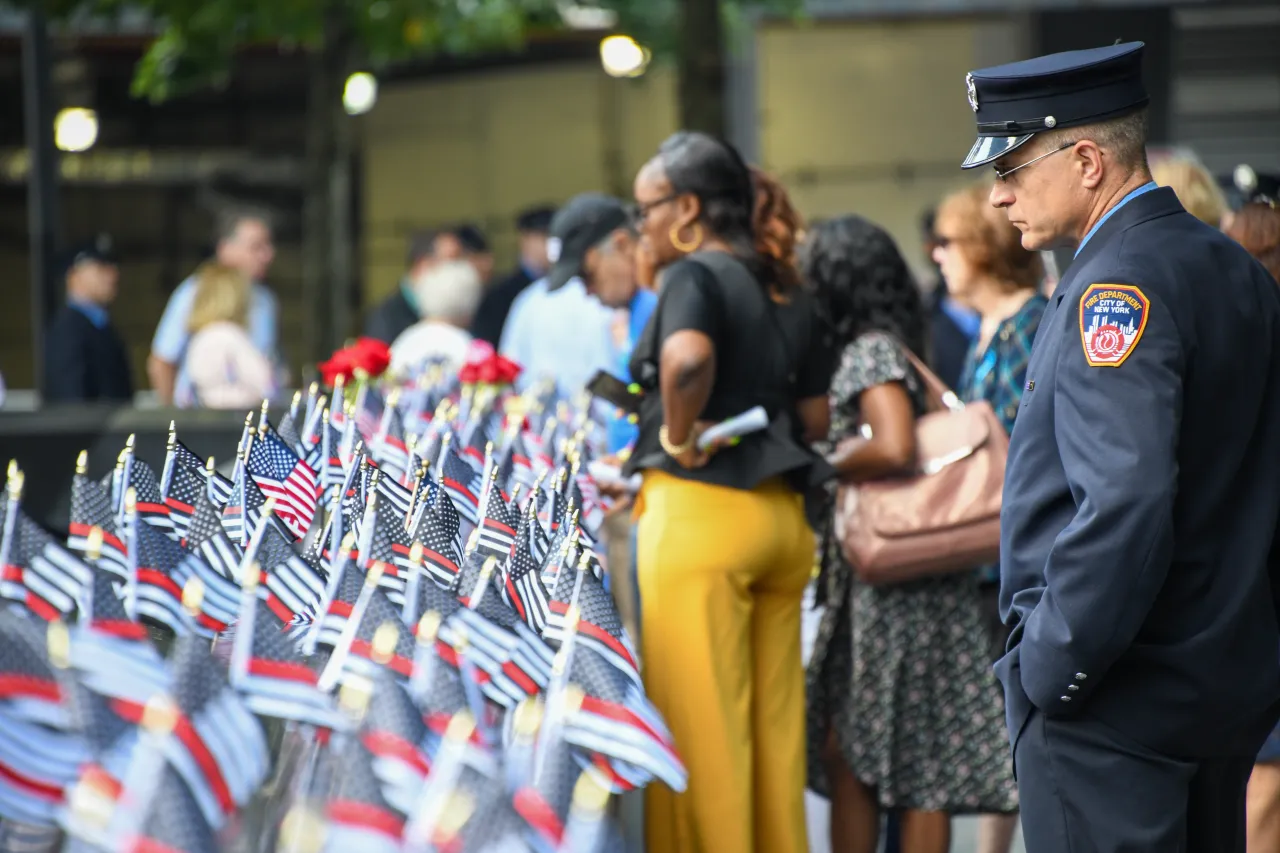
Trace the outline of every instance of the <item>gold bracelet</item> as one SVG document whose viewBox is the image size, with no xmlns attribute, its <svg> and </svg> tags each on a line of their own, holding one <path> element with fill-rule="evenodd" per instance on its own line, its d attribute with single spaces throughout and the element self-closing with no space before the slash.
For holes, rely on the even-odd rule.
<svg viewBox="0 0 1280 853">
<path fill-rule="evenodd" d="M 669 439 L 667 426 L 665 424 L 660 427 L 659 434 L 659 439 L 663 450 L 669 455 L 673 457 L 678 457 L 689 451 L 692 447 L 695 440 L 692 434 L 684 444 L 680 445 L 673 444 Z"/>
</svg>

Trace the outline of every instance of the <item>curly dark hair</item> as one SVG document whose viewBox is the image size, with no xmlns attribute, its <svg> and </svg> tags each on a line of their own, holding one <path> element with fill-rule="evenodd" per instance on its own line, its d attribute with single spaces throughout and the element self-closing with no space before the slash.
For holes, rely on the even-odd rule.
<svg viewBox="0 0 1280 853">
<path fill-rule="evenodd" d="M 813 290 L 821 318 L 834 332 L 837 344 L 841 349 L 864 333 L 874 331 L 889 333 L 896 337 L 921 358 L 925 358 L 926 321 L 922 298 L 911 274 L 893 239 L 881 228 L 859 216 L 850 215 L 825 221 L 810 230 L 800 254 L 800 268 L 804 279 Z"/>
</svg>

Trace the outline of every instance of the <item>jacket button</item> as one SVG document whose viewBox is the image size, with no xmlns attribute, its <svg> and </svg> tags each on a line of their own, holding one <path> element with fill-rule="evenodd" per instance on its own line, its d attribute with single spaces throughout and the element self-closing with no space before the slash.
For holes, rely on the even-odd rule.
<svg viewBox="0 0 1280 853">
<path fill-rule="evenodd" d="M 1075 675 L 1075 681 L 1083 681 L 1087 679 L 1087 675 L 1081 672 L 1077 672 Z"/>
<path fill-rule="evenodd" d="M 1074 692 L 1078 691 L 1079 687 L 1074 684 L 1067 686 L 1068 692 Z"/>
<path fill-rule="evenodd" d="M 1071 697 L 1066 695 L 1064 695 L 1059 698 L 1063 702 L 1069 702 L 1071 701 Z"/>
</svg>

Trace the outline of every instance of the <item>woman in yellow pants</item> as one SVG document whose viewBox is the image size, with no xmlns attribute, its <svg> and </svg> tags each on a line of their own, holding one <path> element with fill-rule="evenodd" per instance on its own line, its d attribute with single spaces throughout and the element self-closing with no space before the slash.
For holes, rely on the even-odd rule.
<svg viewBox="0 0 1280 853">
<path fill-rule="evenodd" d="M 669 139 L 636 179 L 637 227 L 662 271 L 659 304 L 632 358 L 631 373 L 645 391 L 641 407 L 640 434 L 628 468 L 644 473 L 637 508 L 642 657 L 648 695 L 664 715 L 690 775 L 684 794 L 651 785 L 646 806 L 647 849 L 664 853 L 806 853 L 804 798 L 804 688 L 800 646 L 800 603 L 814 559 L 814 537 L 805 517 L 803 493 L 830 472 L 803 441 L 826 431 L 830 361 L 809 300 L 785 252 L 777 251 L 776 235 L 758 233 L 758 214 L 778 202 L 777 187 L 754 180 L 733 148 L 702 134 L 682 133 Z M 698 439 L 705 428 L 760 405 L 768 416 L 768 427 L 712 452 L 699 448 Z"/>
</svg>

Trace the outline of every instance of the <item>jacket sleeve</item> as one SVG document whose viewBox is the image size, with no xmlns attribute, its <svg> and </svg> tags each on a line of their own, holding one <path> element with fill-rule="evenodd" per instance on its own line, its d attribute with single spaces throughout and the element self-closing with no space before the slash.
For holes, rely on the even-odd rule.
<svg viewBox="0 0 1280 853">
<path fill-rule="evenodd" d="M 1182 382 L 1185 356 L 1181 336 L 1168 306 L 1153 288 L 1098 283 L 1086 288 L 1076 309 L 1081 317 L 1074 335 L 1064 340 L 1055 368 L 1054 431 L 1077 513 L 1054 541 L 1044 569 L 1045 590 L 1027 618 L 1020 648 L 1021 683 L 1029 699 L 1048 716 L 1076 714 L 1107 670 L 1135 638 L 1167 576 L 1173 552 L 1172 515 L 1177 486 L 1177 447 L 1183 403 Z"/>
</svg>

